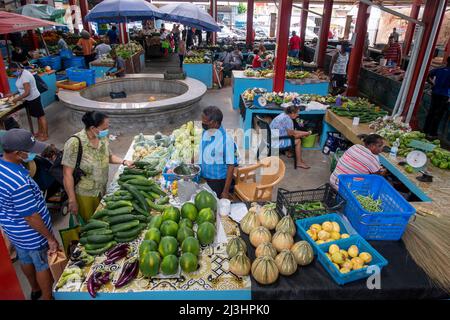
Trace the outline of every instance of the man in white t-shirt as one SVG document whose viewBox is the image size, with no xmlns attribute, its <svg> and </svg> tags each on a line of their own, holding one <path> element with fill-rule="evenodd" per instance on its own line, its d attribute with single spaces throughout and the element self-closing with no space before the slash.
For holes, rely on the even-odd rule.
<svg viewBox="0 0 450 320">
<path fill-rule="evenodd" d="M 18 96 L 12 98 L 11 103 L 16 103 L 22 101 L 31 116 L 38 119 L 38 131 L 35 135 L 38 140 L 43 141 L 48 140 L 48 126 L 47 122 L 41 101 L 40 93 L 37 87 L 35 78 L 31 72 L 25 69 L 20 65 L 16 63 L 12 63 L 8 66 L 11 73 L 17 77 L 16 86 L 19 92 Z"/>
<path fill-rule="evenodd" d="M 112 50 L 110 45 L 109 44 L 109 40 L 106 36 L 105 38 L 104 36 L 103 43 L 101 43 L 95 47 L 96 57 L 96 59 L 100 59 L 103 55 L 104 56 L 108 55 L 111 51 Z"/>
</svg>

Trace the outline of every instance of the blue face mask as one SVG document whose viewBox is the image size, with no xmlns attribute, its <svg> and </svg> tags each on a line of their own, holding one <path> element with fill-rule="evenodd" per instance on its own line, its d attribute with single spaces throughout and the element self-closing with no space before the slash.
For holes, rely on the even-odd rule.
<svg viewBox="0 0 450 320">
<path fill-rule="evenodd" d="M 30 152 L 29 154 L 28 152 L 28 157 L 25 159 L 23 159 L 23 162 L 27 163 L 33 161 L 35 159 L 36 155 L 36 153 L 34 153 Z"/>
<path fill-rule="evenodd" d="M 99 139 L 104 138 L 106 138 L 109 134 L 109 129 L 105 129 L 105 130 L 100 131 L 97 136 Z"/>
</svg>

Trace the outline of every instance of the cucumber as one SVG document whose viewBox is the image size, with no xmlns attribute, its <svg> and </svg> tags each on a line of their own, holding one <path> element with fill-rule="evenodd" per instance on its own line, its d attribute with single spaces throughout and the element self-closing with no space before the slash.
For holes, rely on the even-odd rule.
<svg viewBox="0 0 450 320">
<path fill-rule="evenodd" d="M 82 232 L 85 232 L 90 230 L 103 228 L 107 228 L 109 225 L 108 223 L 103 221 L 92 219 L 91 219 L 88 224 L 85 225 L 80 228 L 81 233 Z"/>
<path fill-rule="evenodd" d="M 132 237 L 126 238 L 122 238 L 116 237 L 115 240 L 119 243 L 126 243 L 134 241 L 138 236 L 137 235 Z"/>
<path fill-rule="evenodd" d="M 137 167 L 139 169 L 145 169 L 145 168 L 153 165 L 152 163 L 144 161 L 138 161 L 134 162 L 135 167 Z"/>
<path fill-rule="evenodd" d="M 152 191 L 157 194 L 161 196 L 166 196 L 166 193 L 159 188 L 159 186 L 155 185 L 152 186 Z"/>
<path fill-rule="evenodd" d="M 91 220 L 93 219 L 95 220 L 100 219 L 105 216 L 106 216 L 107 212 L 107 210 L 105 209 L 100 209 L 102 210 L 97 210 L 91 218 Z"/>
<path fill-rule="evenodd" d="M 137 210 L 135 211 L 139 212 L 139 214 L 146 216 L 147 216 L 150 214 L 148 213 L 137 204 L 138 203 L 133 202 L 133 206 L 134 210 Z"/>
<path fill-rule="evenodd" d="M 149 193 L 154 199 L 158 199 L 162 197 L 158 194 L 154 192 L 149 192 Z"/>
<path fill-rule="evenodd" d="M 127 174 L 123 174 L 119 176 L 119 181 L 125 182 L 129 180 L 136 179 L 148 180 L 147 179 L 147 177 L 143 175 L 135 175 Z"/>
<path fill-rule="evenodd" d="M 99 244 L 89 243 L 85 245 L 85 249 L 88 250 L 95 250 L 105 247 L 105 244 L 103 243 Z M 118 243 L 114 241 L 110 241 L 115 243 L 113 244 L 115 245 Z M 109 245 L 109 242 L 108 243 Z"/>
<path fill-rule="evenodd" d="M 161 170 L 148 170 L 147 169 L 146 174 L 149 177 L 153 177 L 158 175 L 161 174 Z"/>
<path fill-rule="evenodd" d="M 123 214 L 125 215 L 121 215 L 109 217 L 105 218 L 107 219 L 106 221 L 110 223 L 110 226 L 117 224 L 122 223 L 133 220 L 135 219 L 135 215 L 131 214 Z M 111 232 L 112 234 L 112 231 Z"/>
<path fill-rule="evenodd" d="M 86 249 L 86 253 L 87 253 L 90 255 L 99 255 L 105 252 L 112 247 L 118 242 L 115 241 L 111 241 L 107 243 L 102 247 L 98 249 L 90 250 Z"/>
<path fill-rule="evenodd" d="M 127 238 L 134 237 L 138 236 L 141 232 L 146 226 L 146 224 L 140 224 L 135 227 L 131 229 L 124 231 L 117 232 L 115 235 L 116 238 Z"/>
<path fill-rule="evenodd" d="M 124 190 L 119 190 L 113 193 L 115 194 L 112 195 L 117 196 L 131 196 L 131 195 L 128 191 Z"/>
<path fill-rule="evenodd" d="M 119 201 L 114 201 L 116 202 L 111 201 L 106 203 L 107 207 L 108 210 L 112 210 L 124 207 L 131 207 L 132 205 L 133 204 L 129 201 L 121 200 Z"/>
<path fill-rule="evenodd" d="M 79 239 L 79 243 L 84 246 L 88 243 L 87 241 L 87 237 L 82 237 Z"/>
<path fill-rule="evenodd" d="M 147 192 L 140 190 L 140 193 L 146 198 L 152 201 L 155 199 Z"/>
<path fill-rule="evenodd" d="M 153 203 L 155 202 L 148 201 L 148 204 L 151 209 L 161 212 L 165 210 L 168 206 L 166 205 L 160 205 Z"/>
<path fill-rule="evenodd" d="M 133 196 L 130 194 L 128 195 L 117 196 L 115 195 L 110 195 L 103 198 L 104 201 L 106 202 L 117 201 L 121 201 L 125 200 L 126 201 L 133 200 Z"/>
<path fill-rule="evenodd" d="M 125 167 L 123 171 L 124 174 L 129 175 L 145 175 L 145 171 L 144 169 L 132 168 Z"/>
<path fill-rule="evenodd" d="M 107 216 L 110 217 L 118 215 L 131 213 L 133 211 L 133 207 L 131 206 L 126 206 L 128 207 L 123 207 L 112 210 L 108 210 Z"/>
<path fill-rule="evenodd" d="M 163 205 L 169 203 L 169 197 L 167 196 L 164 197 L 159 199 L 156 203 L 158 205 Z"/>
<path fill-rule="evenodd" d="M 136 219 L 140 221 L 142 223 L 146 223 L 148 219 L 148 217 L 140 214 L 136 215 L 134 215 L 134 219 Z"/>
<path fill-rule="evenodd" d="M 124 184 L 123 187 L 128 190 L 139 203 L 143 210 L 144 210 L 147 212 L 149 211 L 149 207 L 147 203 L 146 199 L 139 191 L 135 186 L 128 184 Z"/>
<path fill-rule="evenodd" d="M 150 187 L 154 185 L 155 183 L 154 181 L 146 179 L 132 179 L 127 181 L 127 184 L 141 186 L 146 186 Z"/>
<path fill-rule="evenodd" d="M 102 243 L 106 243 L 112 240 L 113 240 L 114 236 L 111 234 L 107 235 L 92 235 L 87 237 L 87 239 L 88 243 L 97 244 Z"/>
<path fill-rule="evenodd" d="M 128 222 L 118 224 L 111 226 L 111 230 L 115 233 L 128 230 L 135 227 L 139 225 L 140 221 L 136 219 Z"/>
<path fill-rule="evenodd" d="M 93 235 L 105 235 L 112 234 L 112 231 L 108 228 L 101 228 L 99 229 L 94 229 L 86 232 L 82 234 L 82 237 L 87 237 Z M 108 220 L 107 222 L 109 222 Z"/>
</svg>

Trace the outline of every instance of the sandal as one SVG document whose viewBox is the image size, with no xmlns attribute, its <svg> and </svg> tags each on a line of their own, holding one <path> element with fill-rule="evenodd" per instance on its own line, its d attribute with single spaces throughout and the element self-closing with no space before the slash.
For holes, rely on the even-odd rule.
<svg viewBox="0 0 450 320">
<path fill-rule="evenodd" d="M 296 167 L 298 168 L 309 169 L 312 168 L 304 163 L 302 164 L 297 164 Z"/>
</svg>

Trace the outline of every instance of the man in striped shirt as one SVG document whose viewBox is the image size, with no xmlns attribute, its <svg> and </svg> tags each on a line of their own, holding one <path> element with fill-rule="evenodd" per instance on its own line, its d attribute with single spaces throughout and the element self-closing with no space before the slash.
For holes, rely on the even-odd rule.
<svg viewBox="0 0 450 320">
<path fill-rule="evenodd" d="M 383 50 L 383 54 L 385 58 L 388 62 L 395 63 L 396 65 L 400 65 L 402 56 L 401 47 L 399 43 L 395 41 L 393 36 L 391 36 L 390 35 L 388 44 Z"/>
<path fill-rule="evenodd" d="M 12 129 L 0 138 L 0 143 L 3 148 L 3 156 L 0 160 L 0 224 L 10 240 L 16 248 L 21 267 L 29 282 L 32 290 L 31 299 L 36 301 L 41 295 L 43 299 L 51 299 L 53 279 L 48 265 L 47 252 L 55 252 L 59 246 L 57 241 L 53 234 L 50 216 L 45 201 L 39 188 L 23 165 L 23 163 L 31 161 L 46 148 L 46 144 L 36 141 L 31 133 L 22 129 Z"/>
<path fill-rule="evenodd" d="M 382 169 L 380 164 L 378 155 L 383 151 L 384 141 L 382 137 L 376 134 L 371 134 L 366 136 L 365 135 L 361 136 L 365 146 L 357 144 L 351 147 L 345 152 L 339 160 L 334 171 L 330 177 L 330 184 L 338 191 L 339 183 L 338 175 L 347 174 L 374 174 L 379 173 Z"/>
</svg>

